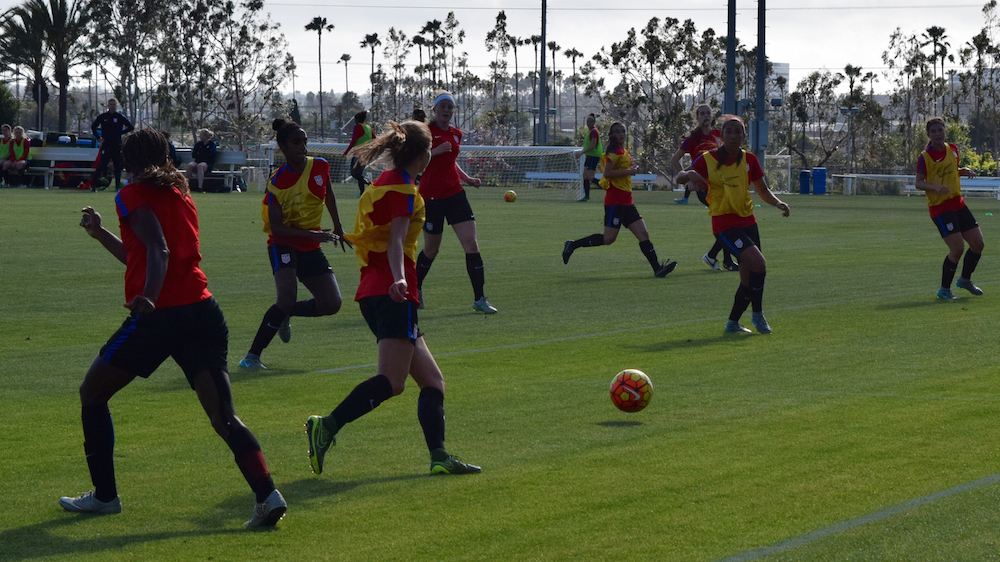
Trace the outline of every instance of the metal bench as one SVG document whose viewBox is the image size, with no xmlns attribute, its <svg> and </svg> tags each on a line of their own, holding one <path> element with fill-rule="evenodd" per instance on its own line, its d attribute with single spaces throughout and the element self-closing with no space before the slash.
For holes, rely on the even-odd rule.
<svg viewBox="0 0 1000 562">
<path fill-rule="evenodd" d="M 56 173 L 92 174 L 95 169 L 93 164 L 98 154 L 98 149 L 94 148 L 59 147 L 37 147 L 30 150 L 28 159 L 29 164 L 25 169 L 25 175 L 40 175 L 44 177 L 44 189 L 51 189 L 54 185 L 54 177 Z M 69 166 L 58 166 L 64 163 L 69 163 Z"/>
<path fill-rule="evenodd" d="M 242 177 L 242 168 L 247 164 L 247 155 L 245 151 L 217 150 L 215 160 L 212 171 L 205 176 L 205 191 L 219 191 L 226 192 L 230 191 L 232 179 L 236 177 Z M 192 160 L 190 149 L 177 149 L 177 155 L 180 161 L 179 167 L 183 172 Z M 215 185 L 217 189 L 209 189 L 209 185 Z"/>
</svg>

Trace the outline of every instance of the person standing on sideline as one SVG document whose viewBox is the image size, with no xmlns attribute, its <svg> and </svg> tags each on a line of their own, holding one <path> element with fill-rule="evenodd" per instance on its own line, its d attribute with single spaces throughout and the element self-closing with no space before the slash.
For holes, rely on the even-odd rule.
<svg viewBox="0 0 1000 562">
<path fill-rule="evenodd" d="M 342 238 L 344 234 L 330 178 L 330 166 L 325 159 L 309 157 L 305 130 L 296 122 L 277 118 L 272 124 L 278 146 L 287 162 L 272 174 L 263 202 L 264 231 L 269 234 L 267 250 L 277 292 L 277 300 L 265 313 L 249 351 L 238 365 L 245 369 L 266 369 L 259 357 L 277 333 L 283 343 L 291 340 L 290 316 L 315 317 L 336 314 L 342 306 L 342 298 L 336 278 L 320 246 L 324 242 L 340 243 L 346 253 Z M 297 278 L 311 292 L 313 299 L 297 301 Z M 333 219 L 333 231 L 324 230 L 321 225 L 324 207 Z"/>
<path fill-rule="evenodd" d="M 927 121 L 926 128 L 929 143 L 918 159 L 915 185 L 916 189 L 925 191 L 931 217 L 949 250 L 942 266 L 942 281 L 936 297 L 943 299 L 958 299 L 950 289 L 966 244 L 969 244 L 963 260 L 961 276 L 955 285 L 979 297 L 984 292 L 971 281 L 971 277 L 977 266 L 984 248 L 983 235 L 972 213 L 968 208 L 961 194 L 960 177 L 974 178 L 976 174 L 967 167 L 960 167 L 960 158 L 957 145 L 945 142 L 946 128 L 943 119 L 936 117 Z"/>
<path fill-rule="evenodd" d="M 451 126 L 451 121 L 457 106 L 453 97 L 449 92 L 437 91 L 433 106 L 434 116 L 429 127 L 432 137 L 431 160 L 423 174 L 419 185 L 420 193 L 427 205 L 426 220 L 424 224 L 424 236 L 425 246 L 417 258 L 418 289 L 420 308 L 425 306 L 422 290 L 422 285 L 439 251 L 443 235 L 445 219 L 452 226 L 465 252 L 467 270 L 474 293 L 473 309 L 490 315 L 499 311 L 488 302 L 484 293 L 485 277 L 483 261 L 479 250 L 475 217 L 462 183 L 479 188 L 482 182 L 479 178 L 471 177 L 456 163 L 463 136 L 462 130 Z"/>
<path fill-rule="evenodd" d="M 370 126 L 366 124 L 368 112 L 365 109 L 355 114 L 355 124 L 352 139 L 348 146 L 344 151 L 344 155 L 349 154 L 352 149 L 362 146 L 374 139 L 376 135 Z M 350 163 L 350 175 L 357 181 L 359 188 L 359 196 L 364 193 L 367 183 L 364 177 L 365 166 L 360 165 L 357 157 L 352 156 Z"/>
<path fill-rule="evenodd" d="M 640 249 L 652 268 L 656 278 L 664 277 L 676 268 L 677 262 L 669 259 L 661 265 L 649 236 L 646 226 L 633 201 L 631 176 L 639 173 L 639 168 L 633 167 L 630 155 L 625 148 L 626 132 L 624 125 L 616 121 L 609 130 L 609 140 L 606 151 L 602 156 L 602 178 L 599 185 L 606 190 L 605 197 L 604 232 L 595 234 L 576 240 L 569 240 L 565 242 L 562 254 L 563 261 L 566 265 L 576 248 L 610 245 L 615 242 L 622 226 L 630 230 L 638 240 Z"/>
<path fill-rule="evenodd" d="M 762 301 L 766 271 L 766 262 L 760 248 L 760 238 L 750 193 L 750 185 L 764 202 L 782 210 L 784 217 L 789 216 L 789 207 L 772 193 L 768 187 L 764 173 L 755 155 L 740 148 L 746 137 L 745 123 L 737 116 L 723 116 L 723 146 L 699 155 L 688 170 L 680 172 L 678 180 L 690 181 L 694 190 L 708 190 L 709 210 L 714 235 L 740 260 L 740 284 L 736 292 L 732 309 L 725 328 L 726 332 L 751 332 L 738 321 L 748 305 L 752 305 L 752 322 L 759 333 L 770 334 L 772 330 L 763 314 Z"/>
<path fill-rule="evenodd" d="M 102 217 L 91 207 L 84 207 L 80 226 L 125 266 L 125 298 L 130 315 L 106 343 L 92 363 L 79 390 L 81 402 L 85 453 L 94 489 L 77 497 L 61 497 L 59 503 L 66 511 L 99 514 L 120 514 L 123 506 L 116 487 L 114 457 L 115 432 L 108 401 L 138 376 L 148 378 L 166 358 L 172 357 L 184 373 L 216 432 L 229 445 L 237 465 L 256 496 L 256 506 L 247 527 L 272 526 L 286 513 L 286 501 L 276 489 L 256 438 L 235 413 L 227 362 L 228 328 L 221 309 L 207 288 L 207 279 L 200 267 L 198 215 L 184 176 L 167 160 L 168 148 L 165 137 L 147 128 L 125 138 L 123 148 L 124 162 L 133 180 L 115 196 L 121 234 L 120 239 L 102 225 Z M 169 504 L 171 497 L 164 495 L 160 497 Z"/>
<path fill-rule="evenodd" d="M 372 411 L 383 402 L 402 393 L 408 374 L 420 388 L 417 404 L 417 414 L 430 454 L 430 474 L 467 474 L 481 472 L 480 467 L 462 462 L 444 449 L 445 427 L 444 402 L 445 385 L 443 376 L 418 327 L 416 279 L 416 249 L 425 215 L 425 203 L 412 179 L 422 172 L 430 160 L 431 134 L 425 123 L 407 121 L 400 125 L 389 121 L 389 129 L 382 137 L 356 151 L 365 166 L 386 152 L 393 168 L 382 173 L 362 196 L 353 234 L 346 236 L 354 244 L 361 271 L 356 297 L 362 313 L 378 342 L 377 374 L 356 386 L 346 398 L 327 416 L 312 415 L 306 421 L 310 464 L 314 473 L 322 474 L 326 452 L 336 443 L 335 435 L 347 424 Z"/>
<path fill-rule="evenodd" d="M 721 130 L 712 128 L 714 119 L 711 106 L 701 103 L 695 109 L 696 127 L 689 133 L 671 159 L 671 169 L 674 174 L 682 170 L 680 165 L 682 157 L 686 152 L 690 157 L 692 162 L 703 153 L 719 147 L 722 143 L 722 137 Z M 714 244 L 708 253 L 703 256 L 703 261 L 714 270 L 720 269 L 717 257 L 721 250 L 724 256 L 722 267 L 729 271 L 739 271 L 739 266 L 733 262 L 731 252 L 716 239 Z M 688 198 L 692 189 L 686 185 L 683 198 L 675 199 L 675 203 L 688 204 Z M 699 200 L 707 207 L 709 204 L 706 191 L 695 191 Z M 677 183 L 685 183 L 687 179 L 683 176 L 677 176 L 681 179 Z"/>
<path fill-rule="evenodd" d="M 589 201 L 590 197 L 590 188 L 595 176 L 595 172 L 604 150 L 599 133 L 596 127 L 596 116 L 592 112 L 586 119 L 586 124 L 588 128 L 588 134 L 583 150 L 575 152 L 575 157 L 585 156 L 583 174 L 583 183 L 584 195 L 577 201 L 584 202 Z"/>
<path fill-rule="evenodd" d="M 118 101 L 114 98 L 110 98 L 107 103 L 107 111 L 99 115 L 92 123 L 92 131 L 96 137 L 100 137 L 101 141 L 99 155 L 100 160 L 90 179 L 91 185 L 91 191 L 97 191 L 99 181 L 106 172 L 109 161 L 114 162 L 115 190 L 119 189 L 121 185 L 122 159 L 122 136 L 134 130 L 133 124 L 123 115 L 117 112 Z"/>
</svg>

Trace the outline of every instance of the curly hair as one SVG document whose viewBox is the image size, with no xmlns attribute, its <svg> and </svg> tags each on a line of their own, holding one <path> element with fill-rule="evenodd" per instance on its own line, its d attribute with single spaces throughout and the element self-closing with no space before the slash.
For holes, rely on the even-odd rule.
<svg viewBox="0 0 1000 562">
<path fill-rule="evenodd" d="M 132 175 L 133 181 L 142 182 L 155 188 L 164 188 L 175 187 L 184 194 L 188 194 L 190 190 L 187 180 L 182 173 L 175 168 L 169 157 L 169 145 L 167 139 L 159 132 L 152 129 L 143 129 L 134 132 L 125 137 L 122 147 L 124 169 Z"/>
</svg>

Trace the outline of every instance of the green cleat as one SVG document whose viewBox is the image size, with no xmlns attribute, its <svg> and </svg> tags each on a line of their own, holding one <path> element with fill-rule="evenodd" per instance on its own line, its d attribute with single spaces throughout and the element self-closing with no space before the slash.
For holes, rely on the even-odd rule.
<svg viewBox="0 0 1000 562">
<path fill-rule="evenodd" d="M 725 332 L 732 333 L 751 333 L 751 330 L 742 325 L 738 321 L 728 320 L 725 326 Z"/>
<path fill-rule="evenodd" d="M 443 474 L 446 475 L 472 474 L 481 472 L 481 467 L 466 463 L 462 461 L 458 458 L 445 452 L 446 457 L 442 460 L 432 460 L 430 470 L 431 475 Z M 439 449 L 438 451 L 444 451 Z"/>
<path fill-rule="evenodd" d="M 482 312 L 486 314 L 493 314 L 498 312 L 498 310 L 490 304 L 484 295 L 483 297 L 479 299 L 474 301 L 473 307 L 475 311 Z"/>
<path fill-rule="evenodd" d="M 322 474 L 325 455 L 331 446 L 336 444 L 335 435 L 331 434 L 326 428 L 323 423 L 323 417 L 318 415 L 312 415 L 307 420 L 305 425 L 309 443 L 308 455 L 313 473 L 318 474 Z"/>
</svg>

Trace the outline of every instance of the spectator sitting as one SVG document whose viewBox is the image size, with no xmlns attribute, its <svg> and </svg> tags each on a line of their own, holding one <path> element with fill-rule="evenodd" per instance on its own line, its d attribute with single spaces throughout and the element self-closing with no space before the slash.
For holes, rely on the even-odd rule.
<svg viewBox="0 0 1000 562">
<path fill-rule="evenodd" d="M 204 177 L 211 172 L 215 162 L 217 150 L 217 144 L 213 139 L 214 133 L 210 130 L 206 129 L 202 129 L 197 132 L 199 140 L 192 149 L 192 161 L 187 165 L 186 174 L 189 180 L 193 179 L 197 176 L 197 186 L 192 190 L 200 192 L 204 191 Z"/>
<path fill-rule="evenodd" d="M 22 126 L 16 126 L 13 130 L 13 138 L 10 142 L 10 150 L 9 159 L 3 162 L 3 170 L 6 176 L 8 172 L 17 172 L 18 176 L 17 185 L 24 187 L 25 181 L 24 172 L 27 166 L 29 152 L 31 145 L 31 140 L 24 136 L 25 131 Z"/>
</svg>

